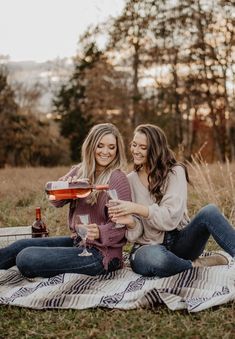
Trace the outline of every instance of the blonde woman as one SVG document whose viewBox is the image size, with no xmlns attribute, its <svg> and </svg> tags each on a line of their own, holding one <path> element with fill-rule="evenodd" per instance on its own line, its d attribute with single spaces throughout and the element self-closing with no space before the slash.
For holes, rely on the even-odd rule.
<svg viewBox="0 0 235 339">
<path fill-rule="evenodd" d="M 22 274 L 28 277 L 42 276 L 43 277 L 50 277 L 62 273 L 79 273 L 91 275 L 96 275 L 105 273 L 122 268 L 122 249 L 125 243 L 125 228 L 115 228 L 113 222 L 109 219 L 107 211 L 107 193 L 103 191 L 93 191 L 89 197 L 72 200 L 63 200 L 52 202 L 55 207 L 62 207 L 69 203 L 69 209 L 68 222 L 72 235 L 65 237 L 60 237 L 25 239 L 17 241 L 5 248 L 0 250 L 0 269 L 6 269 L 16 264 Z M 110 189 L 116 189 L 119 199 L 126 200 L 131 200 L 131 194 L 129 184 L 126 176 L 123 170 L 126 165 L 126 160 L 123 141 L 118 129 L 112 124 L 108 123 L 95 125 L 90 131 L 82 146 L 82 162 L 71 169 L 61 180 L 75 181 L 87 179 L 94 184 L 109 184 Z M 83 250 L 83 246 L 79 242 L 80 239 L 75 236 L 75 219 L 78 214 L 89 214 L 90 218 L 90 222 L 87 226 L 88 230 L 86 243 L 91 256 L 79 256 Z"/>
</svg>

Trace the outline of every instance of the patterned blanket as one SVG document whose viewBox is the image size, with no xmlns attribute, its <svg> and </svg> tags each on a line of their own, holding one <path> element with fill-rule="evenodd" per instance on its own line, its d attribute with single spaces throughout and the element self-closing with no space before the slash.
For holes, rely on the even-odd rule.
<svg viewBox="0 0 235 339">
<path fill-rule="evenodd" d="M 100 307 L 124 309 L 147 308 L 152 308 L 161 303 L 166 304 L 170 310 L 175 310 L 186 309 L 190 312 L 197 312 L 211 307 L 229 302 L 235 299 L 235 263 L 230 261 L 230 265 L 205 268 L 194 268 L 168 278 L 156 278 L 158 277 L 146 278 L 134 273 L 128 266 L 115 272 L 104 275 L 93 277 L 77 274 L 61 274 L 51 278 L 41 278 L 27 279 L 21 275 L 16 267 L 6 270 L 0 270 L 0 304 L 5 305 L 12 305 L 37 309 L 50 309 L 55 308 L 66 309 L 70 308 L 77 309 L 82 309 Z"/>
</svg>

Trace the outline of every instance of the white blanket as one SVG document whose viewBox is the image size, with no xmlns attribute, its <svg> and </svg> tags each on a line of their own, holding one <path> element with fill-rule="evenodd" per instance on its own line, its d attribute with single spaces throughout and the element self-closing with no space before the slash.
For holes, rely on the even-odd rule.
<svg viewBox="0 0 235 339">
<path fill-rule="evenodd" d="M 235 299 L 235 263 L 231 262 L 229 266 L 221 266 L 206 268 L 194 268 L 168 278 L 161 279 L 156 277 L 148 278 L 136 274 L 128 267 L 109 274 L 93 277 L 77 274 L 61 274 L 51 278 L 42 278 L 26 279 L 21 275 L 16 267 L 6 270 L 0 270 L 0 304 L 8 305 L 12 305 L 37 309 L 50 309 L 55 308 L 66 309 L 70 308 L 77 309 L 82 309 L 98 307 L 125 309 L 146 308 L 150 308 L 154 307 L 160 303 L 164 303 L 172 310 L 186 309 L 190 312 L 195 312 L 203 310 L 207 308 L 229 302 Z"/>
</svg>

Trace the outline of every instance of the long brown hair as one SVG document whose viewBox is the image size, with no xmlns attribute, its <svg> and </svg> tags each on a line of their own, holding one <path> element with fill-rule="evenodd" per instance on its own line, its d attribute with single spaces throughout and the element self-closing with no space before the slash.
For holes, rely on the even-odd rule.
<svg viewBox="0 0 235 339">
<path fill-rule="evenodd" d="M 167 139 L 165 134 L 161 128 L 155 125 L 151 124 L 142 124 L 137 126 L 134 133 L 142 133 L 146 136 L 147 140 L 147 164 L 149 189 L 151 196 L 155 198 L 156 202 L 160 202 L 164 194 L 168 181 L 168 176 L 169 172 L 174 173 L 174 167 L 178 165 L 182 166 L 184 168 L 187 182 L 190 182 L 187 167 L 182 163 L 177 161 L 174 152 L 170 148 L 168 144 Z M 134 169 L 138 172 L 142 166 L 138 165 L 134 165 Z"/>
</svg>

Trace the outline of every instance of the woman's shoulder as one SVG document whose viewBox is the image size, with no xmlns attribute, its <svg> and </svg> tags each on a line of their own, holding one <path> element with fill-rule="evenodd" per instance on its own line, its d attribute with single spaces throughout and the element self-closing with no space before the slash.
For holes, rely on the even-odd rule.
<svg viewBox="0 0 235 339">
<path fill-rule="evenodd" d="M 127 178 L 127 174 L 122 170 L 120 169 L 116 169 L 114 170 L 113 170 L 111 174 L 110 179 L 119 178 Z"/>
<path fill-rule="evenodd" d="M 180 172 L 185 172 L 185 168 L 183 164 L 179 163 L 178 163 L 173 167 L 173 171 L 176 171 L 177 173 Z"/>
<path fill-rule="evenodd" d="M 71 166 L 71 170 L 76 170 L 80 169 L 82 164 L 80 163 L 76 164 L 75 164 Z"/>
<path fill-rule="evenodd" d="M 130 172 L 127 176 L 129 181 L 135 180 L 137 178 L 135 177 L 139 177 L 138 176 L 137 172 L 133 170 L 133 171 Z"/>
<path fill-rule="evenodd" d="M 113 171 L 110 177 L 109 183 L 110 187 L 112 187 L 116 189 L 118 188 L 122 190 L 128 191 L 130 188 L 129 189 L 129 184 L 126 173 L 123 171 L 119 169 Z"/>
<path fill-rule="evenodd" d="M 185 178 L 185 168 L 183 164 L 177 163 L 179 164 L 177 164 L 171 169 L 173 170 L 169 172 L 169 176 L 171 177 L 174 176 L 181 177 Z"/>
</svg>

